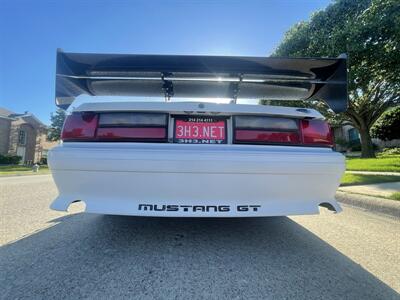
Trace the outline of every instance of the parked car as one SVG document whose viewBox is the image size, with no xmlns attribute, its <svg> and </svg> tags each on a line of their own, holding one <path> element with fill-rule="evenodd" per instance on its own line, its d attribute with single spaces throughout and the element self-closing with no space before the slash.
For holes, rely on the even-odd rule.
<svg viewBox="0 0 400 300">
<path fill-rule="evenodd" d="M 182 217 L 249 217 L 316 214 L 320 205 L 338 213 L 341 209 L 334 197 L 345 168 L 343 156 L 333 150 L 332 132 L 320 113 L 312 109 L 243 104 L 236 104 L 237 98 L 291 100 L 320 99 L 326 101 L 335 112 L 343 111 L 347 108 L 346 57 L 332 59 L 236 57 L 209 56 L 131 55 L 65 53 L 59 51 L 57 55 L 56 104 L 62 108 L 68 108 L 77 96 L 84 94 L 95 96 L 164 96 L 165 101 L 131 101 L 87 102 L 73 108 L 66 119 L 62 133 L 63 142 L 48 153 L 48 162 L 60 194 L 50 207 L 57 210 L 67 210 L 71 202 L 85 201 L 87 212 L 120 215 Z M 196 98 L 230 98 L 231 103 L 192 101 Z M 175 96 L 182 101 L 170 101 Z"/>
</svg>

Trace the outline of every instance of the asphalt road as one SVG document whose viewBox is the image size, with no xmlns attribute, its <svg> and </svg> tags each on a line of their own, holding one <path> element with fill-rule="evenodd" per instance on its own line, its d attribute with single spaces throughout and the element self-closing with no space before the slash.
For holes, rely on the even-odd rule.
<svg viewBox="0 0 400 300">
<path fill-rule="evenodd" d="M 400 299 L 400 221 L 346 207 L 343 213 L 335 215 L 323 210 L 321 215 L 315 216 L 260 218 L 256 219 L 173 219 L 108 216 L 81 213 L 83 206 L 76 203 L 69 213 L 53 212 L 48 207 L 50 202 L 58 193 L 49 175 L 23 177 L 0 178 L 0 299 L 28 298 L 33 299 L 56 298 L 75 299 L 79 298 L 194 299 L 206 298 L 217 299 Z"/>
</svg>

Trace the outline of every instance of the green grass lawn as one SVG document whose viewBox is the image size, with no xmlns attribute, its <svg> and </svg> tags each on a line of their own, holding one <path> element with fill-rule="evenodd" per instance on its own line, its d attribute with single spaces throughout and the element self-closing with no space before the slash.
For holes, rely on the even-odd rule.
<svg viewBox="0 0 400 300">
<path fill-rule="evenodd" d="M 31 167 L 16 165 L 9 165 L 5 166 L 0 166 L 0 176 L 4 176 L 25 175 L 31 175 L 44 174 L 48 174 L 51 172 L 50 171 L 47 166 L 40 166 L 39 172 L 33 172 Z"/>
<path fill-rule="evenodd" d="M 346 158 L 346 170 L 355 171 L 365 171 L 388 172 L 400 172 L 400 155 L 389 155 L 387 156 L 379 156 L 376 158 L 367 159 L 355 158 Z"/>
<path fill-rule="evenodd" d="M 346 174 L 342 177 L 341 182 L 341 186 L 357 185 L 368 184 L 380 183 L 391 182 L 395 182 L 400 181 L 400 176 L 378 175 L 373 175 L 351 174 Z"/>
<path fill-rule="evenodd" d="M 390 198 L 388 199 L 396 200 L 400 201 L 400 192 L 396 192 L 394 193 L 388 197 Z"/>
</svg>

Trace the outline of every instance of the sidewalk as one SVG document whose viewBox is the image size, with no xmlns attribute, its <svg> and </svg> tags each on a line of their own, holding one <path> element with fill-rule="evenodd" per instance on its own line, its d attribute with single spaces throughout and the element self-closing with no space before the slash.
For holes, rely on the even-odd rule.
<svg viewBox="0 0 400 300">
<path fill-rule="evenodd" d="M 383 175 L 396 176 L 400 176 L 400 172 L 383 172 L 365 171 L 345 171 L 345 173 L 355 174 L 370 175 Z"/>
<path fill-rule="evenodd" d="M 400 192 L 400 179 L 399 177 L 399 182 L 395 182 L 375 184 L 361 185 L 357 185 L 341 187 L 340 186 L 339 191 L 350 193 L 362 194 L 371 196 L 382 197 L 388 197 L 392 194 L 396 192 Z"/>
</svg>

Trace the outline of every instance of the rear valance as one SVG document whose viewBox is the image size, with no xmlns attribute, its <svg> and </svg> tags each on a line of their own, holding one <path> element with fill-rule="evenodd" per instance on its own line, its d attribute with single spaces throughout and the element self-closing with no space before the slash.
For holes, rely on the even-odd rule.
<svg viewBox="0 0 400 300">
<path fill-rule="evenodd" d="M 167 100 L 172 97 L 203 98 L 230 98 L 234 101 L 239 98 L 250 99 L 296 100 L 318 99 L 325 101 L 333 111 L 338 112 L 346 111 L 347 105 L 347 81 L 346 58 L 340 57 L 336 59 L 294 58 L 237 57 L 221 56 L 198 56 L 98 54 L 66 53 L 58 50 L 57 55 L 56 88 L 56 105 L 62 108 L 67 108 L 78 95 L 85 94 L 96 96 L 165 96 Z"/>
</svg>

